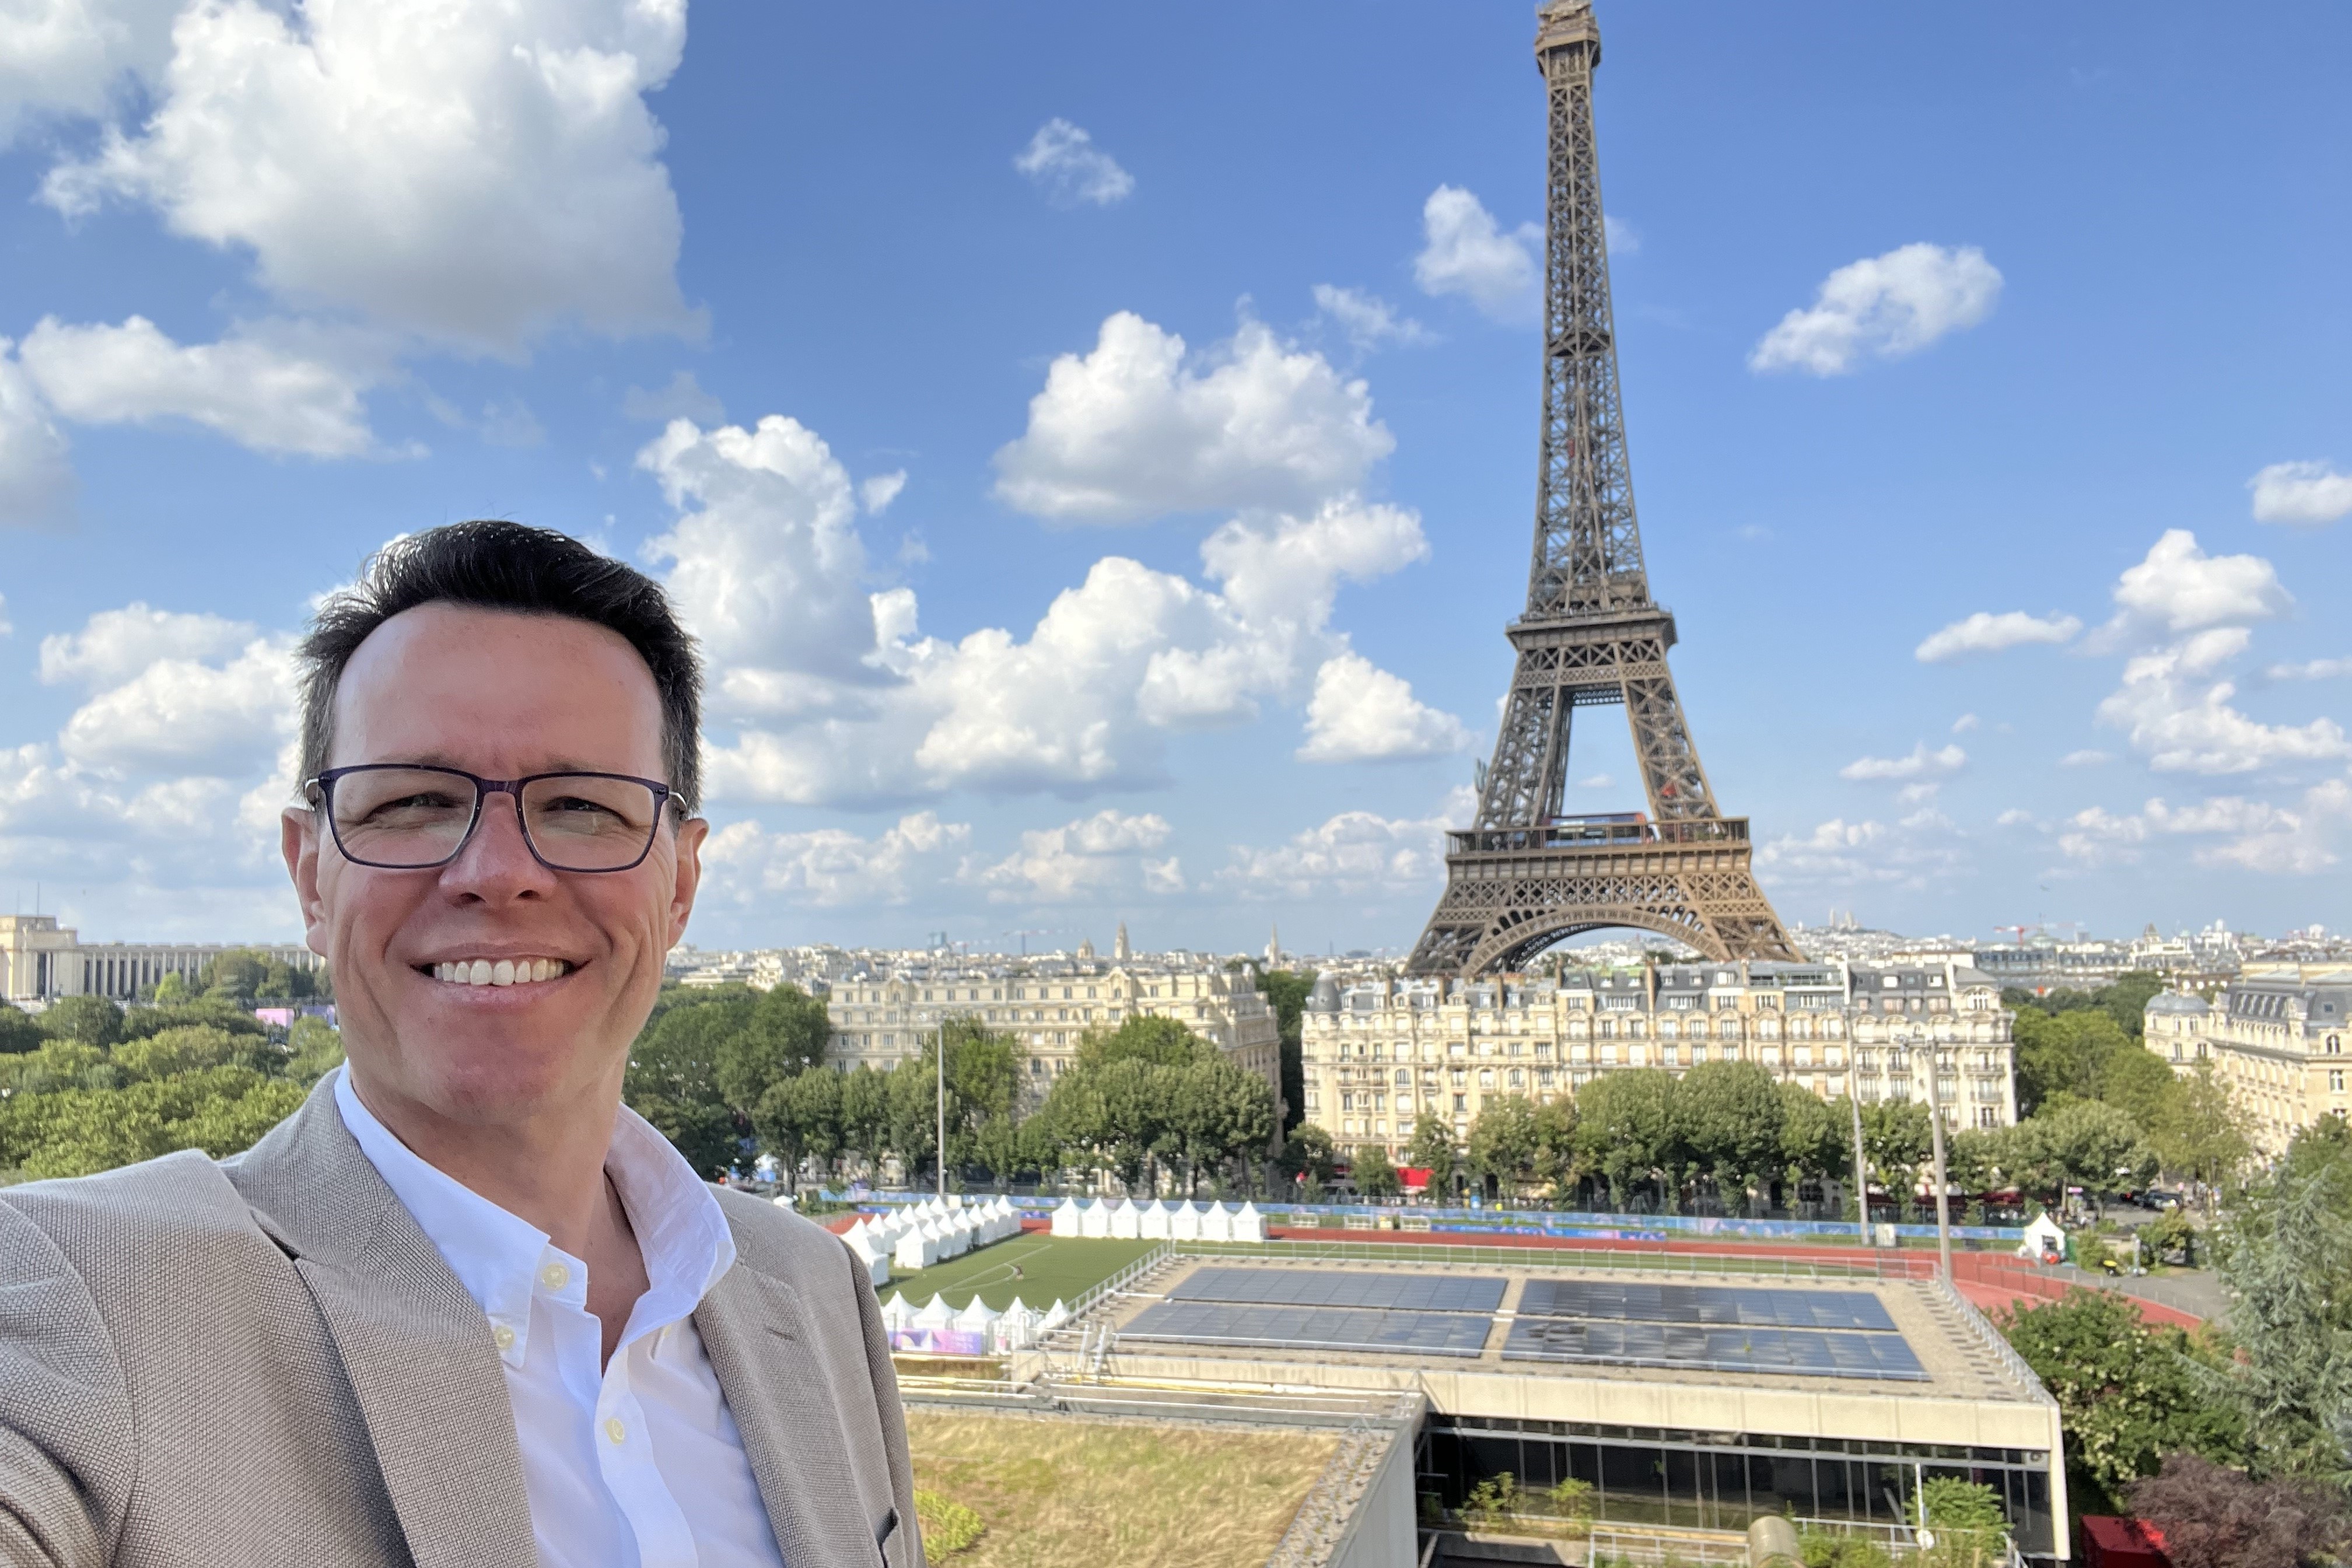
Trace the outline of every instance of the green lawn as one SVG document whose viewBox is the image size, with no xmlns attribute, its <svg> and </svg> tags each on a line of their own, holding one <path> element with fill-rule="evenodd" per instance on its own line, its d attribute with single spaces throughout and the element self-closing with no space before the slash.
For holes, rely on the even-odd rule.
<svg viewBox="0 0 2352 1568">
<path fill-rule="evenodd" d="M 883 1296 L 902 1290 L 911 1304 L 926 1305 L 934 1294 L 944 1293 L 950 1306 L 961 1310 L 976 1292 L 994 1310 L 1003 1310 L 1017 1294 L 1026 1305 L 1044 1310 L 1058 1299 L 1068 1302 L 1162 1243 L 1150 1240 L 1055 1238 L 1042 1233 L 1025 1233 L 927 1269 L 894 1272 Z"/>
</svg>

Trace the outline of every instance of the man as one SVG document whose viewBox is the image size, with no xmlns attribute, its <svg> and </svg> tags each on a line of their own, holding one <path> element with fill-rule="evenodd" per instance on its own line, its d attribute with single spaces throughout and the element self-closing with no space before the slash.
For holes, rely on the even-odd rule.
<svg viewBox="0 0 2352 1568">
<path fill-rule="evenodd" d="M 312 947 L 331 963 L 348 1062 L 247 1153 L 217 1164 L 194 1150 L 94 1177 L 0 1193 L 0 1563 L 159 1568 L 258 1564 L 582 1568 L 920 1568 L 903 1423 L 874 1294 L 845 1247 L 807 1221 L 742 1194 L 710 1188 L 619 1098 L 628 1056 L 688 919 L 698 879 L 698 661 L 656 584 L 559 533 L 474 521 L 404 539 L 322 608 L 302 649 L 301 805 L 285 812 L 282 842 Z"/>
</svg>

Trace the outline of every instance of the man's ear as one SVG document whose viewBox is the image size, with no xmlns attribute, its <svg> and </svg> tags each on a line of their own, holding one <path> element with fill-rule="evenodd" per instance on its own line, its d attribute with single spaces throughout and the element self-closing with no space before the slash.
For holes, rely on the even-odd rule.
<svg viewBox="0 0 2352 1568">
<path fill-rule="evenodd" d="M 289 806 L 281 813 L 281 850 L 298 897 L 298 902 L 306 928 L 306 945 L 322 957 L 329 957 L 327 925 L 318 883 L 319 850 L 317 813 L 308 807 Z"/>
<path fill-rule="evenodd" d="M 677 832 L 677 854 L 669 926 L 669 944 L 674 948 L 684 937 L 698 887 L 700 873 L 699 852 L 710 828 L 707 819 L 693 817 L 680 823 Z"/>
</svg>

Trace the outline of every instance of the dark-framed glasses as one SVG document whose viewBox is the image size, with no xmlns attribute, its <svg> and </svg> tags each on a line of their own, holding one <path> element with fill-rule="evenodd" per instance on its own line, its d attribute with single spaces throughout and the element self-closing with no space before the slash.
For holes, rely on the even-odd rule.
<svg viewBox="0 0 2352 1568">
<path fill-rule="evenodd" d="M 480 823 L 485 795 L 503 793 L 513 797 L 525 842 L 541 864 L 558 872 L 611 872 L 633 869 L 648 855 L 673 790 L 658 781 L 597 772 L 559 772 L 507 780 L 486 779 L 458 769 L 427 764 L 371 763 L 326 770 L 305 783 L 304 793 L 320 806 L 339 851 L 354 864 L 386 869 L 427 869 L 444 866 L 459 856 Z"/>
</svg>

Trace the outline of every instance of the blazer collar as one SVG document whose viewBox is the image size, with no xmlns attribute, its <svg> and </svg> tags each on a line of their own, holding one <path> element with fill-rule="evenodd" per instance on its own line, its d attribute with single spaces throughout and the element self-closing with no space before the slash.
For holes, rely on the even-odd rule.
<svg viewBox="0 0 2352 1568">
<path fill-rule="evenodd" d="M 223 1167 L 264 1228 L 290 1256 L 336 1343 L 370 1435 L 388 1492 L 417 1568 L 469 1568 L 484 1563 L 531 1564 L 536 1549 L 513 1418 L 498 1355 L 482 1311 L 353 1140 L 333 1102 L 331 1078 L 321 1081 L 294 1115 Z"/>
</svg>

